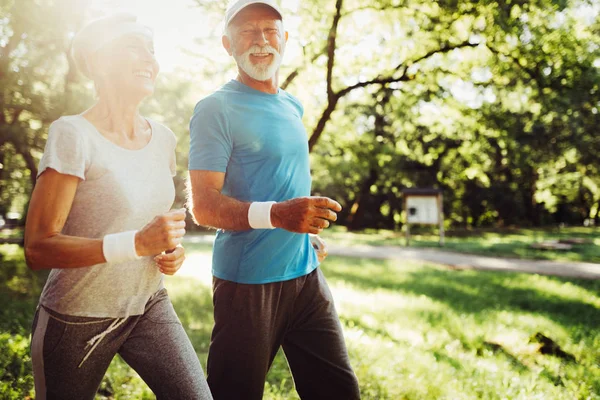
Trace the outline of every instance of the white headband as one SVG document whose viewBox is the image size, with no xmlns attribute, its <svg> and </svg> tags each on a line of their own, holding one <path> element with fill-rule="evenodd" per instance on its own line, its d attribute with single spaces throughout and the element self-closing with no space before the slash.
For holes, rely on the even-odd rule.
<svg viewBox="0 0 600 400">
<path fill-rule="evenodd" d="M 123 13 L 110 16 L 93 21 L 80 30 L 73 39 L 71 54 L 81 72 L 91 79 L 91 74 L 89 68 L 89 61 L 91 56 L 96 52 L 109 43 L 125 35 L 132 34 L 141 34 L 153 39 L 153 33 L 151 29 L 137 22 L 137 16 Z"/>
</svg>

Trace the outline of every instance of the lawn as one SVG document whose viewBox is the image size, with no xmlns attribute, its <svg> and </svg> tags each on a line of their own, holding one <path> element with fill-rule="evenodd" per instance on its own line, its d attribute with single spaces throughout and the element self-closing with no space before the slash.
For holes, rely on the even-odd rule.
<svg viewBox="0 0 600 400">
<path fill-rule="evenodd" d="M 364 399 L 600 399 L 600 282 L 510 273 L 449 270 L 441 267 L 394 261 L 331 257 L 322 265 L 333 292 L 346 336 L 352 363 L 358 376 Z M 2 245 L 0 251 L 3 258 L 0 274 L 0 372 L 1 398 L 20 399 L 31 393 L 32 382 L 28 343 L 30 321 L 44 276 L 26 271 L 17 245 Z M 181 320 L 189 335 L 201 361 L 205 365 L 210 336 L 212 317 L 209 264 L 211 246 L 204 244 L 189 244 L 187 262 L 179 276 L 167 278 L 167 287 Z M 97 398 L 133 399 L 154 398 L 136 374 L 118 358 L 111 365 Z M 297 399 L 284 357 L 279 353 L 269 374 L 265 388 L 265 399 Z M 556 346 L 541 346 L 545 336 Z"/>
<path fill-rule="evenodd" d="M 450 231 L 446 234 L 444 249 L 461 253 L 480 254 L 490 256 L 565 261 L 575 261 L 600 263 L 600 227 L 567 227 L 563 228 L 483 230 L 458 230 Z M 348 232 L 345 227 L 336 226 L 323 232 L 322 236 L 326 239 L 332 240 L 337 244 L 350 246 L 358 244 L 363 244 L 377 246 L 385 245 L 406 246 L 405 236 L 404 232 L 385 230 L 369 230 L 358 232 Z M 415 228 L 411 228 L 410 247 L 439 248 L 439 236 L 433 230 L 426 227 Z M 549 241 L 565 240 L 566 239 L 583 239 L 586 243 L 574 244 L 572 250 L 542 250 L 531 248 L 531 244 Z"/>
</svg>

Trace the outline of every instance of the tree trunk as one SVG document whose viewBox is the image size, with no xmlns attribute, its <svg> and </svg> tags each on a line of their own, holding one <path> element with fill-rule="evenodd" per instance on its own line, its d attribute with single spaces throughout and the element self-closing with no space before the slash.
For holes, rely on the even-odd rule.
<svg viewBox="0 0 600 400">
<path fill-rule="evenodd" d="M 365 212 L 367 208 L 366 204 L 370 197 L 370 189 L 373 184 L 375 184 L 378 178 L 378 173 L 373 167 L 370 170 L 369 177 L 364 182 L 353 206 L 352 205 L 351 213 L 348 217 L 348 230 L 352 231 L 366 227 L 363 221 Z"/>
</svg>

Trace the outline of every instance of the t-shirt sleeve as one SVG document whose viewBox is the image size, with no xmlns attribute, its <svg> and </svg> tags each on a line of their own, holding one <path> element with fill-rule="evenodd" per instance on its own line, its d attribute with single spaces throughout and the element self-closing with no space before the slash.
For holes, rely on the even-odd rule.
<svg viewBox="0 0 600 400">
<path fill-rule="evenodd" d="M 230 133 L 225 115 L 225 107 L 219 98 L 209 97 L 199 102 L 196 106 L 190 124 L 190 137 L 189 170 L 205 170 L 219 172 L 226 172 L 227 166 L 233 150 L 233 141 Z"/>
<path fill-rule="evenodd" d="M 64 120 L 57 120 L 50 125 L 48 137 L 43 155 L 39 164 L 37 178 L 47 169 L 51 168 L 62 174 L 73 175 L 85 181 L 86 161 L 86 154 L 83 134 L 76 129 L 75 126 Z"/>
<path fill-rule="evenodd" d="M 304 112 L 304 108 L 302 104 L 299 99 L 292 95 L 286 92 L 286 93 L 292 104 L 298 114 L 299 118 L 302 119 L 303 117 Z"/>
</svg>

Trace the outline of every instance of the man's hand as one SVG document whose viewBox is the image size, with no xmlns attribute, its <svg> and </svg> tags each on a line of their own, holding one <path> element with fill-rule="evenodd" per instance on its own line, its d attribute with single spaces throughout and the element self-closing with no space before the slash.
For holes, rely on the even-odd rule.
<svg viewBox="0 0 600 400">
<path fill-rule="evenodd" d="M 168 250 L 163 254 L 157 255 L 154 259 L 158 266 L 161 272 L 166 275 L 173 275 L 179 270 L 183 263 L 185 259 L 185 250 L 182 246 L 178 246 L 173 249 Z"/>
<path fill-rule="evenodd" d="M 320 236 L 311 234 L 309 236 L 311 244 L 316 251 L 318 259 L 320 263 L 326 258 L 328 254 L 327 245 L 326 243 Z"/>
<path fill-rule="evenodd" d="M 330 225 L 330 221 L 337 221 L 337 212 L 341 211 L 342 207 L 338 202 L 326 197 L 302 197 L 280 202 L 273 205 L 271 209 L 271 223 L 277 228 L 281 228 L 292 232 L 317 234 Z"/>
</svg>

